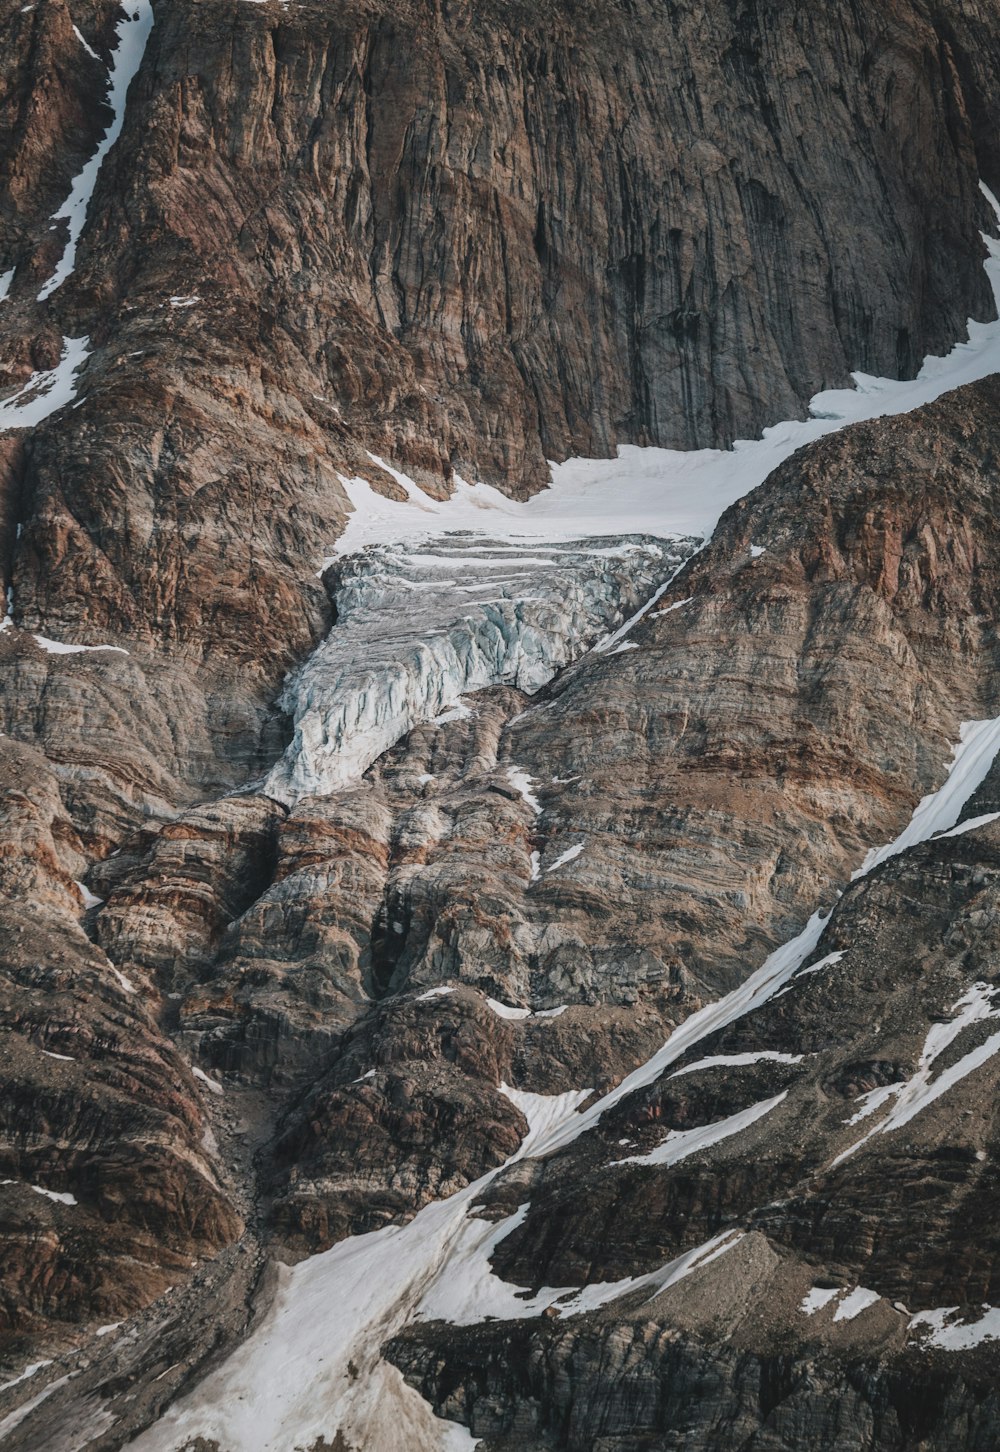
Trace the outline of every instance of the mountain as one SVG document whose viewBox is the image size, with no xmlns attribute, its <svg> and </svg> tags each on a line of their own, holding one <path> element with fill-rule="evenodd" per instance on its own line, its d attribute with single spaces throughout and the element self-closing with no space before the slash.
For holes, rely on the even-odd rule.
<svg viewBox="0 0 1000 1452">
<path fill-rule="evenodd" d="M 0 786 L 0 1440 L 4 1452 L 669 1452 L 991 1452 L 1000 1440 L 998 1158 L 1000 835 L 1000 274 L 999 9 L 993 0 L 835 0 L 818 11 L 779 0 L 464 3 L 41 0 L 5 6 L 0 83 Z"/>
</svg>

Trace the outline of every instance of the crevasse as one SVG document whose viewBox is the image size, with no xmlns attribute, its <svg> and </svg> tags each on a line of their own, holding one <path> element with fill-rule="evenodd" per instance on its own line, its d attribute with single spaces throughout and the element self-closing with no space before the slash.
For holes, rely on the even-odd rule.
<svg viewBox="0 0 1000 1452">
<path fill-rule="evenodd" d="M 505 683 L 532 694 L 645 603 L 697 547 L 696 539 L 657 540 L 643 536 L 558 543 L 495 541 L 458 533 L 423 542 L 416 550 L 374 545 L 337 565 L 334 592 L 337 621 L 326 640 L 287 684 L 282 702 L 294 719 L 293 741 L 265 784 L 267 793 L 287 803 L 344 788 L 418 723 L 432 721 L 454 707 L 464 693 Z"/>
</svg>

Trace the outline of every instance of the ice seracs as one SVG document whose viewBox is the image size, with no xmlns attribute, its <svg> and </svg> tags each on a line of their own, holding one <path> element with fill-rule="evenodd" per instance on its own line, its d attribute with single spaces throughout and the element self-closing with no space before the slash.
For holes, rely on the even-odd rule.
<svg viewBox="0 0 1000 1452">
<path fill-rule="evenodd" d="M 269 777 L 264 790 L 289 804 L 305 796 L 326 795 L 354 783 L 364 771 L 418 723 L 453 720 L 470 712 L 460 699 L 468 693 L 504 683 L 534 693 L 645 601 L 696 547 L 697 541 L 631 537 L 537 544 L 458 533 L 421 541 L 418 549 L 376 545 L 338 564 L 334 592 L 338 620 L 327 638 L 286 686 L 283 702 L 293 719 L 293 741 Z M 525 794 L 517 767 L 510 782 Z M 529 805 L 537 801 L 524 782 Z"/>
</svg>

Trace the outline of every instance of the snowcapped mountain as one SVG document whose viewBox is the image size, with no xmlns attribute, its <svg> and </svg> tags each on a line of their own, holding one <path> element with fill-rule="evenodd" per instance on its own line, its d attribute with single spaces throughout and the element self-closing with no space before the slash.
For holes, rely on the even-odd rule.
<svg viewBox="0 0 1000 1452">
<path fill-rule="evenodd" d="M 3 1452 L 763 1452 L 990 1452 L 1000 1439 L 996 1088 L 1000 1082 L 1000 509 L 1000 157 L 996 87 L 1000 14 L 988 0 L 905 0 L 889 8 L 752 4 L 298 4 L 293 0 L 41 0 L 5 8 L 0 80 L 0 584 L 0 1064 L 0 1447 Z"/>
</svg>

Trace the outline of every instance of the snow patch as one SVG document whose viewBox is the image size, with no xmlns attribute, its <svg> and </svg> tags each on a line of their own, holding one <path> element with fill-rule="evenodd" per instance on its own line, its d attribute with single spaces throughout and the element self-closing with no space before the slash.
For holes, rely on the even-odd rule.
<svg viewBox="0 0 1000 1452">
<path fill-rule="evenodd" d="M 848 1321 L 854 1319 L 881 1299 L 878 1293 L 870 1289 L 858 1287 L 845 1296 L 838 1305 L 833 1318 L 834 1322 Z"/>
<path fill-rule="evenodd" d="M 124 648 L 108 644 L 92 645 L 70 644 L 56 641 L 39 634 L 34 634 L 33 638 L 37 645 L 48 654 L 65 655 L 98 652 L 130 653 Z"/>
<path fill-rule="evenodd" d="M 74 23 L 72 27 L 74 34 L 88 55 L 100 62 L 100 57 L 90 45 L 85 38 L 77 26 Z"/>
<path fill-rule="evenodd" d="M 670 1130 L 662 1143 L 649 1153 L 611 1162 L 615 1165 L 671 1166 L 744 1130 L 774 1110 L 787 1096 L 786 1090 L 773 1097 L 750 1106 L 728 1117 L 710 1124 L 683 1131 Z"/>
<path fill-rule="evenodd" d="M 29 1365 L 18 1375 L 12 1379 L 0 1384 L 0 1394 L 18 1385 L 35 1375 L 41 1369 L 52 1364 L 52 1359 L 38 1361 Z"/>
<path fill-rule="evenodd" d="M 89 337 L 70 338 L 64 336 L 62 356 L 53 369 L 34 373 L 15 393 L 0 401 L 0 432 L 36 425 L 53 414 L 76 397 L 76 375 L 90 354 Z"/>
<path fill-rule="evenodd" d="M 750 1051 L 736 1054 L 710 1056 L 699 1060 L 674 1072 L 670 1077 L 674 1078 L 716 1067 L 743 1066 L 765 1061 L 788 1064 L 796 1064 L 802 1062 L 804 1054 L 791 1054 L 775 1051 Z"/>
<path fill-rule="evenodd" d="M 800 1306 L 801 1312 L 808 1316 L 813 1316 L 841 1294 L 838 1288 L 829 1288 L 813 1287 L 804 1298 Z"/>
<path fill-rule="evenodd" d="M 576 844 L 565 851 L 559 856 L 546 868 L 546 872 L 550 873 L 573 861 L 581 855 L 584 849 L 584 843 L 581 842 Z"/>
<path fill-rule="evenodd" d="M 112 121 L 94 153 L 74 180 L 68 196 L 54 216 L 52 221 L 65 221 L 68 226 L 68 238 L 62 255 L 53 273 L 38 293 L 38 301 L 44 301 L 63 284 L 74 269 L 78 242 L 83 229 L 100 170 L 107 155 L 119 136 L 123 127 L 128 88 L 139 68 L 153 21 L 153 14 L 150 0 L 128 0 L 128 4 L 116 27 L 117 42 L 108 74 L 107 102 L 113 111 Z"/>
<path fill-rule="evenodd" d="M 977 1321 L 958 1322 L 953 1319 L 959 1315 L 959 1307 L 940 1308 L 917 1313 L 910 1319 L 910 1329 L 927 1329 L 921 1337 L 924 1346 L 951 1351 L 969 1350 L 988 1341 L 1000 1339 L 1000 1308 L 983 1304 L 981 1317 Z"/>
<path fill-rule="evenodd" d="M 216 1095 L 223 1095 L 225 1091 L 223 1086 L 217 1081 L 212 1078 L 196 1065 L 191 1065 L 191 1072 L 195 1078 L 209 1088 L 210 1092 Z"/>
<path fill-rule="evenodd" d="M 103 905 L 104 899 L 97 896 L 80 880 L 73 880 L 74 884 L 81 896 L 83 906 L 86 911 Z"/>
<path fill-rule="evenodd" d="M 512 766 L 507 768 L 507 778 L 511 785 L 517 790 L 536 816 L 541 814 L 542 806 L 533 790 L 533 778 L 520 768 Z"/>
<path fill-rule="evenodd" d="M 874 1136 L 889 1133 L 904 1126 L 959 1082 L 1000 1052 L 1000 1031 L 994 1034 L 933 1078 L 935 1063 L 945 1050 L 971 1025 L 1000 1017 L 1000 1006 L 993 1002 L 1000 990 L 984 983 L 976 983 L 951 1006 L 956 1016 L 947 1022 L 933 1024 L 927 1034 L 916 1072 L 903 1084 L 886 1086 L 878 1105 L 890 1100 L 894 1101 L 888 1114 L 864 1136 L 833 1159 L 832 1165 L 837 1166 L 851 1156 Z M 853 1123 L 871 1111 L 866 1107 L 865 1112 L 848 1122 Z"/>
<path fill-rule="evenodd" d="M 30 1188 L 37 1194 L 57 1203 L 67 1206 L 76 1206 L 78 1203 L 77 1199 L 69 1192 L 58 1192 L 52 1191 L 37 1185 L 31 1185 Z"/>
</svg>

